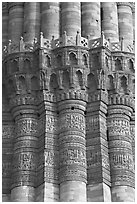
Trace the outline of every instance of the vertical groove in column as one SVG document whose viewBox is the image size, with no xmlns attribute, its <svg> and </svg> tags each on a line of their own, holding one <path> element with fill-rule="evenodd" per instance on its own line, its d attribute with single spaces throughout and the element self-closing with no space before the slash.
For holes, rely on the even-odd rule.
<svg viewBox="0 0 137 204">
<path fill-rule="evenodd" d="M 112 201 L 115 202 L 133 202 L 134 200 L 134 168 L 132 150 L 131 142 L 130 125 L 130 120 L 132 109 L 129 107 L 121 105 L 110 105 L 108 108 L 108 114 L 107 123 L 108 127 L 109 147 L 110 162 L 111 176 L 112 187 L 111 189 L 112 197 Z"/>
<path fill-rule="evenodd" d="M 102 31 L 104 31 L 105 36 L 108 40 L 109 38 L 111 42 L 117 42 L 119 41 L 118 26 L 118 21 L 117 6 L 115 2 L 101 2 L 101 27 Z"/>
<path fill-rule="evenodd" d="M 32 42 L 36 36 L 37 39 L 39 39 L 40 31 L 40 3 L 38 2 L 25 2 L 24 5 L 24 41 L 28 42 Z"/>
<path fill-rule="evenodd" d="M 8 15 L 8 3 L 6 2 L 2 2 L 2 44 L 3 46 L 7 44 L 8 40 L 8 18 L 9 20 Z"/>
<path fill-rule="evenodd" d="M 13 114 L 15 119 L 16 133 L 16 137 L 14 141 L 14 145 L 13 166 L 13 178 L 11 194 L 11 201 L 14 202 L 31 202 L 35 201 L 35 188 L 36 183 L 35 181 L 36 177 L 36 173 L 37 151 L 37 122 L 36 107 L 31 105 L 25 106 L 24 104 L 24 106 L 16 108 L 13 110 Z"/>
<path fill-rule="evenodd" d="M 133 27 L 133 39 L 135 42 L 135 5 L 132 5 L 132 13 Z"/>
<path fill-rule="evenodd" d="M 37 196 L 36 201 L 39 202 L 58 202 L 59 200 L 59 192 L 58 171 L 59 161 L 58 144 L 57 123 L 57 119 L 56 104 L 52 104 L 51 102 L 47 101 L 43 101 L 43 103 L 39 108 L 40 115 L 39 122 L 39 139 L 38 168 L 37 166 L 38 171 L 37 186 L 38 184 L 37 191 Z"/>
<path fill-rule="evenodd" d="M 120 39 L 125 38 L 123 39 L 127 41 L 127 42 L 131 43 L 132 46 L 133 42 L 133 26 L 132 13 L 131 4 L 127 2 L 119 2 L 117 3 L 118 7 L 118 17 L 119 33 L 119 37 Z"/>
<path fill-rule="evenodd" d="M 66 34 L 69 36 L 76 36 L 78 30 L 81 34 L 81 7 L 80 2 L 61 2 L 61 36 L 66 30 Z"/>
<path fill-rule="evenodd" d="M 85 127 L 85 119 L 84 112 L 86 104 L 85 102 L 75 100 L 66 100 L 68 101 L 63 101 L 58 103 L 59 115 L 59 159 L 60 169 L 59 173 L 60 191 L 60 201 L 63 202 L 72 202 L 70 201 L 76 202 L 80 201 L 82 202 L 86 201 L 86 183 L 87 179 L 86 168 L 86 160 Z"/>
<path fill-rule="evenodd" d="M 60 28 L 59 30 L 60 22 L 59 17 L 60 13 L 59 15 L 60 10 L 59 6 L 59 2 L 47 2 L 43 3 L 42 1 L 41 6 L 41 30 L 43 33 L 45 38 L 48 39 L 52 39 L 52 37 L 53 35 L 55 39 L 59 37 L 59 32 Z"/>
<path fill-rule="evenodd" d="M 106 132 L 107 127 L 106 123 L 106 119 L 107 107 L 105 103 L 96 101 L 97 102 L 89 103 L 87 107 L 86 126 L 86 138 L 87 146 L 86 144 L 87 152 L 87 174 L 88 178 L 87 193 L 87 201 L 90 202 L 109 202 L 111 201 L 111 197 L 110 186 L 111 186 L 110 179 L 110 168 L 109 163 L 108 144 Z"/>
<path fill-rule="evenodd" d="M 82 2 L 81 5 L 81 25 L 82 23 L 81 27 L 82 27 L 81 29 L 82 37 L 87 37 L 88 35 L 90 40 L 91 39 L 99 38 L 101 34 L 101 28 L 100 11 L 100 2 Z"/>
<path fill-rule="evenodd" d="M 24 14 L 24 3 L 22 2 L 12 2 L 10 3 L 9 1 L 9 23 L 8 38 L 14 42 L 19 42 L 21 36 L 23 36 L 23 30 Z"/>
</svg>

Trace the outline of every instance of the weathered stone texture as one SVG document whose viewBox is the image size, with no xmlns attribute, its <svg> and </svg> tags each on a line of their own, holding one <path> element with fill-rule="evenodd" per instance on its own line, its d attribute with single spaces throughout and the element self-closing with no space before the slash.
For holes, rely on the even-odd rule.
<svg viewBox="0 0 137 204">
<path fill-rule="evenodd" d="M 121 2 L 9 2 L 3 2 L 2 6 L 3 20 L 3 31 L 2 82 L 2 96 L 3 100 L 2 109 L 2 155 L 2 183 L 3 202 L 109 202 L 113 201 L 119 202 L 134 201 L 135 165 L 135 78 L 134 31 L 134 3 Z"/>
</svg>

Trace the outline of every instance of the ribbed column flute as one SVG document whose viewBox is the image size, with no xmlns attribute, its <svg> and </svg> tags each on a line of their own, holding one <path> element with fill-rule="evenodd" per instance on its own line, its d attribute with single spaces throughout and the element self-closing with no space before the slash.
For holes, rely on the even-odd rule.
<svg viewBox="0 0 137 204">
<path fill-rule="evenodd" d="M 108 40 L 109 38 L 111 42 L 117 42 L 119 41 L 118 26 L 118 21 L 117 6 L 115 2 L 101 2 L 101 27 L 102 31 L 104 31 L 105 36 Z"/>
<path fill-rule="evenodd" d="M 23 36 L 23 29 L 24 13 L 24 3 L 22 2 L 12 2 L 10 3 L 9 1 L 9 25 L 8 38 L 14 42 L 19 42 L 21 36 Z"/>
<path fill-rule="evenodd" d="M 127 40 L 125 41 L 132 45 L 133 43 L 133 26 L 132 13 L 131 4 L 127 2 L 119 2 L 117 3 L 118 7 L 118 17 L 119 33 L 119 37 L 120 39 L 124 38 L 124 40 Z"/>
<path fill-rule="evenodd" d="M 87 201 L 90 202 L 110 202 L 111 200 L 111 196 L 110 185 L 111 187 L 110 178 L 110 170 L 109 161 L 108 148 L 108 144 L 106 132 L 107 127 L 106 120 L 107 107 L 106 103 L 102 101 L 89 102 L 87 106 L 86 125 L 86 138 L 87 146 L 86 144 L 87 150 L 87 176 L 88 180 L 87 191 Z"/>
<path fill-rule="evenodd" d="M 87 37 L 88 35 L 90 40 L 91 39 L 99 38 L 101 34 L 101 27 L 100 10 L 100 2 L 82 2 L 81 5 L 81 25 L 82 23 L 81 27 L 82 27 L 81 29 L 82 37 Z"/>
<path fill-rule="evenodd" d="M 11 201 L 14 202 L 31 202 L 35 201 L 35 188 L 36 182 L 35 184 L 36 176 L 36 165 L 37 157 L 36 159 L 37 151 L 37 120 L 36 107 L 32 105 L 21 105 L 16 107 L 12 110 L 15 121 L 16 132 L 16 136 L 14 142 L 13 166 L 12 184 L 11 191 Z"/>
<path fill-rule="evenodd" d="M 81 34 L 81 11 L 80 2 L 61 2 L 61 36 L 65 30 L 68 36 L 76 36 L 77 31 L 79 31 Z"/>
<path fill-rule="evenodd" d="M 109 105 L 108 110 L 108 116 L 107 120 L 108 130 L 109 148 L 110 162 L 111 178 L 111 182 L 112 188 L 111 186 L 112 201 L 115 202 L 133 202 L 134 200 L 134 167 L 132 151 L 132 144 L 131 146 L 132 139 L 130 133 L 130 119 L 132 111 L 130 107 L 122 105 Z"/>
<path fill-rule="evenodd" d="M 4 2 L 2 4 L 2 45 L 6 45 L 8 41 L 8 3 Z"/>
<path fill-rule="evenodd" d="M 77 100 L 65 100 L 67 101 L 62 101 L 58 103 L 59 117 L 59 124 L 58 122 L 59 130 L 59 160 L 60 168 L 59 172 L 60 192 L 60 201 L 63 202 L 72 202 L 70 201 L 76 202 L 80 201 L 82 202 L 86 201 L 86 183 L 87 179 L 86 166 L 86 154 L 85 127 L 85 117 L 84 113 L 86 104 L 86 102 Z"/>
<path fill-rule="evenodd" d="M 41 30 L 43 33 L 45 38 L 48 39 L 52 39 L 52 37 L 53 35 L 55 39 L 59 37 L 60 25 L 59 14 L 60 16 L 59 11 L 60 11 L 59 2 L 42 2 L 41 5 Z"/>
<path fill-rule="evenodd" d="M 40 3 L 38 2 L 25 2 L 24 5 L 24 41 L 27 42 L 32 42 L 34 39 L 35 38 L 39 39 L 40 31 Z"/>
<path fill-rule="evenodd" d="M 39 111 L 40 115 L 39 122 L 39 138 L 38 161 L 37 174 L 38 172 L 37 183 L 37 196 L 36 201 L 39 202 L 58 202 L 59 200 L 59 192 L 58 171 L 59 161 L 58 144 L 57 123 L 57 117 L 56 104 L 47 100 L 46 102 L 46 100 L 39 104 Z"/>
</svg>

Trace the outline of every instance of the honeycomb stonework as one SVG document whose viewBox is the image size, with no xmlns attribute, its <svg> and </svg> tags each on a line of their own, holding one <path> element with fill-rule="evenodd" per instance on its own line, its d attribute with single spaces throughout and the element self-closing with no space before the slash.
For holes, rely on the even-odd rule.
<svg viewBox="0 0 137 204">
<path fill-rule="evenodd" d="M 2 150 L 2 179 L 3 183 L 2 188 L 3 202 L 83 202 L 134 202 L 135 198 L 135 107 L 135 55 L 134 51 L 135 35 L 135 2 L 41 2 L 2 2 L 2 42 L 3 48 L 2 69 L 3 73 L 2 86 L 3 101 L 2 112 Z"/>
</svg>

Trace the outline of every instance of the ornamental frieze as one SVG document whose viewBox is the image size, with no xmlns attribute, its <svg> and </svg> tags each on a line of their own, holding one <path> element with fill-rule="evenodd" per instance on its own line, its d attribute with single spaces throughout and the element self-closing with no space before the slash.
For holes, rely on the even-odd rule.
<svg viewBox="0 0 137 204">
<path fill-rule="evenodd" d="M 14 137 L 14 130 L 15 130 L 14 126 L 6 125 L 2 125 L 2 135 L 3 139 L 9 139 Z"/>
<path fill-rule="evenodd" d="M 14 170 L 29 170 L 33 171 L 31 170 L 35 171 L 36 169 L 36 163 L 35 165 L 36 157 L 35 159 L 36 155 L 34 153 L 29 152 L 25 153 L 15 154 L 13 159 L 14 161 L 14 165 L 13 163 Z"/>
<path fill-rule="evenodd" d="M 17 127 L 16 132 L 17 130 L 17 135 L 36 135 L 37 133 L 37 121 L 31 118 L 26 118 L 28 119 L 24 119 L 17 121 Z"/>
<path fill-rule="evenodd" d="M 62 115 L 61 119 L 60 117 L 59 120 L 59 130 L 61 131 L 66 130 L 64 131 L 71 129 L 77 129 L 77 130 L 85 132 L 85 117 L 82 115 L 76 115 L 76 112 L 75 114 L 71 113 L 71 114 Z"/>
<path fill-rule="evenodd" d="M 132 171 L 134 170 L 133 159 L 132 155 L 130 154 L 125 153 L 121 153 L 117 152 L 119 153 L 110 154 L 110 160 L 111 164 L 113 167 L 114 168 L 122 168 L 127 169 Z"/>
</svg>

